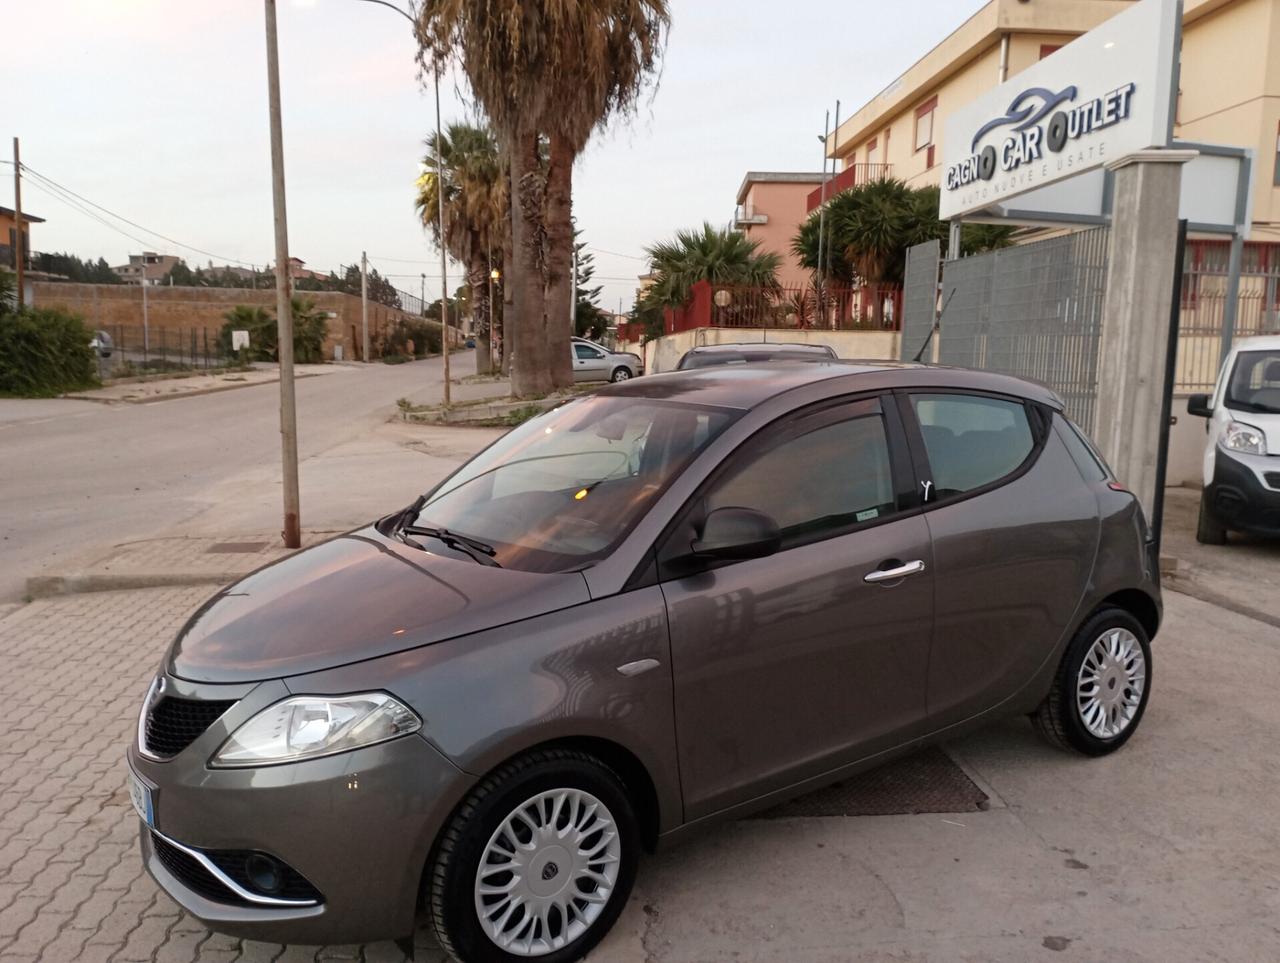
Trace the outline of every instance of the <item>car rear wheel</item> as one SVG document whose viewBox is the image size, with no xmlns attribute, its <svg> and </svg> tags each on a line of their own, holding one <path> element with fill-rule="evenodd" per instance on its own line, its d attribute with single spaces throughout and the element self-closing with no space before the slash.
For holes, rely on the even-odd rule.
<svg viewBox="0 0 1280 963">
<path fill-rule="evenodd" d="M 625 367 L 617 367 L 612 373 L 610 381 L 615 383 L 629 380 L 632 376 L 630 370 Z"/>
<path fill-rule="evenodd" d="M 1151 687 L 1151 652 L 1146 630 L 1132 614 L 1119 608 L 1104 608 L 1093 615 L 1079 630 L 1066 649 L 1048 696 L 1031 716 L 1034 725 L 1045 739 L 1056 746 L 1099 757 L 1117 750 L 1133 735 L 1145 710 Z"/>
<path fill-rule="evenodd" d="M 438 941 L 456 959 L 470 963 L 504 963 L 532 959 L 553 963 L 580 959 L 603 938 L 621 912 L 634 880 L 639 851 L 639 826 L 620 777 L 594 756 L 571 750 L 541 750 L 509 762 L 484 779 L 459 808 L 438 841 L 429 870 L 428 913 Z"/>
<path fill-rule="evenodd" d="M 1212 545 L 1222 545 L 1226 543 L 1226 528 L 1214 515 L 1207 502 L 1206 497 L 1202 494 L 1200 503 L 1196 537 L 1198 543 Z"/>
</svg>

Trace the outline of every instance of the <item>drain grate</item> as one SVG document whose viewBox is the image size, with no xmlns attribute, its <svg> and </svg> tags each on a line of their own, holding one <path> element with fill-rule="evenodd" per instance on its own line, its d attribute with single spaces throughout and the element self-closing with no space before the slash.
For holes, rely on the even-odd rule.
<svg viewBox="0 0 1280 963">
<path fill-rule="evenodd" d="M 883 815 L 926 813 L 966 813 L 985 808 L 989 798 L 946 753 L 934 746 L 767 810 L 754 817 L 763 819 L 812 817 Z"/>
<path fill-rule="evenodd" d="M 235 553 L 248 554 L 260 552 L 267 547 L 268 542 L 223 542 L 211 545 L 206 552 L 210 554 L 231 554 Z"/>
</svg>

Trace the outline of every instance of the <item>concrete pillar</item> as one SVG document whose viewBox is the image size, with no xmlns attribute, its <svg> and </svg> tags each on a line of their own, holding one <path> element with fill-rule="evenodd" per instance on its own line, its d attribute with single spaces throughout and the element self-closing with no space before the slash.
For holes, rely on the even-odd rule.
<svg viewBox="0 0 1280 963">
<path fill-rule="evenodd" d="M 1155 505 L 1156 470 L 1160 440 L 1162 400 L 1173 297 L 1181 166 L 1198 155 L 1194 150 L 1152 150 L 1133 153 L 1107 165 L 1115 179 L 1108 274 L 1101 333 L 1098 394 L 1093 438 L 1122 483 L 1136 494 L 1150 519 Z"/>
</svg>

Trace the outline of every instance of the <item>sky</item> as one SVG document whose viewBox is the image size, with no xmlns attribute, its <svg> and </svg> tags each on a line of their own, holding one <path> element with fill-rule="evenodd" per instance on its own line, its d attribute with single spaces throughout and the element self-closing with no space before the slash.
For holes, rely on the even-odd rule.
<svg viewBox="0 0 1280 963">
<path fill-rule="evenodd" d="M 24 181 L 23 209 L 48 221 L 33 228 L 32 247 L 118 263 L 144 248 L 184 256 L 191 266 L 238 261 L 261 265 L 274 261 L 263 8 L 262 0 L 14 0 L 5 13 L 6 50 L 0 58 L 0 158 L 8 159 L 11 137 L 20 136 L 23 165 L 142 228 L 97 213 L 111 228 L 47 193 L 33 176 Z M 645 97 L 635 118 L 595 137 L 574 168 L 574 214 L 595 259 L 603 309 L 630 310 L 646 246 L 702 221 L 727 225 L 747 170 L 820 170 L 824 113 L 840 98 L 842 117 L 855 111 L 982 5 L 982 0 L 774 0 L 670 0 L 673 21 L 659 86 Z M 434 94 L 418 80 L 410 25 L 391 10 L 358 0 L 279 0 L 279 34 L 290 253 L 321 271 L 359 262 L 361 250 L 396 286 L 416 294 L 424 280 L 429 300 L 440 295 L 439 259 L 414 212 L 414 179 L 434 122 Z M 443 123 L 475 117 L 459 78 L 446 76 L 440 95 Z M 0 205 L 13 207 L 12 165 L 0 163 Z M 450 265 L 450 290 L 461 280 L 461 270 Z"/>
</svg>

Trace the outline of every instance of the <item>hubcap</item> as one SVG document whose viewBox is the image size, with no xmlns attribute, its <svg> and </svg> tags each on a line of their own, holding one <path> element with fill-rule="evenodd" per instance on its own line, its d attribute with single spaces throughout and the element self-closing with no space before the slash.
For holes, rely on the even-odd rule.
<svg viewBox="0 0 1280 963">
<path fill-rule="evenodd" d="M 1077 679 L 1077 706 L 1081 720 L 1090 733 L 1101 739 L 1111 739 L 1125 731 L 1135 718 L 1146 685 L 1147 669 L 1141 644 L 1133 633 L 1124 628 L 1112 628 L 1104 632 L 1091 646 L 1082 663 Z"/>
<path fill-rule="evenodd" d="M 630 373 L 625 369 L 620 369 L 614 376 L 614 381 L 622 381 L 630 379 Z"/>
<path fill-rule="evenodd" d="M 511 812 L 495 830 L 483 852 L 475 879 L 475 907 L 483 930 L 493 943 L 510 954 L 535 958 L 556 951 L 577 939 L 593 924 L 608 903 L 616 884 L 622 849 L 614 819 L 605 805 L 590 793 L 575 789 L 558 789 L 535 795 Z"/>
</svg>

